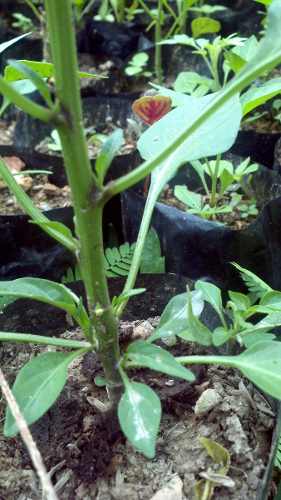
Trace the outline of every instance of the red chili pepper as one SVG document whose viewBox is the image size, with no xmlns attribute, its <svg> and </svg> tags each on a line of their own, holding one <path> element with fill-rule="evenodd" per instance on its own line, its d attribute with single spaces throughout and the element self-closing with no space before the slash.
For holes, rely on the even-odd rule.
<svg viewBox="0 0 281 500">
<path fill-rule="evenodd" d="M 157 121 L 170 111 L 172 103 L 170 97 L 158 95 L 153 96 L 144 96 L 138 99 L 133 103 L 132 108 L 133 112 L 143 120 L 146 124 L 151 125 Z"/>
</svg>

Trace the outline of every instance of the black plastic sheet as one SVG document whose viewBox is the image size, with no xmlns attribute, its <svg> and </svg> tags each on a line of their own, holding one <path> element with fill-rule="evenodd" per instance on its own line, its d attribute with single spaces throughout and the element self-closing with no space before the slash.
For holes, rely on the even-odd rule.
<svg viewBox="0 0 281 500">
<path fill-rule="evenodd" d="M 192 279 L 204 278 L 214 282 L 224 289 L 241 289 L 242 284 L 237 272 L 230 264 L 234 261 L 252 271 L 265 280 L 274 288 L 281 289 L 281 275 L 280 271 L 281 253 L 281 227 L 280 223 L 281 203 L 281 197 L 268 203 L 255 221 L 244 230 L 237 231 L 212 221 L 208 221 L 161 203 L 157 203 L 152 218 L 152 225 L 155 229 L 160 239 L 163 254 L 166 259 L 166 271 L 182 275 Z M 132 190 L 122 194 L 122 208 L 125 239 L 133 243 L 136 239 L 144 207 L 145 200 Z"/>
</svg>

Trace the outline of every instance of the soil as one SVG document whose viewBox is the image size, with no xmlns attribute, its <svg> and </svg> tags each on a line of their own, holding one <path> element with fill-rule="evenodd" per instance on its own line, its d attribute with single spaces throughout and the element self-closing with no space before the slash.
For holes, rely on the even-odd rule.
<svg viewBox="0 0 281 500">
<path fill-rule="evenodd" d="M 153 460 L 148 460 L 134 450 L 119 432 L 108 434 L 105 424 L 97 410 L 97 400 L 105 400 L 104 390 L 94 385 L 94 376 L 101 374 L 99 363 L 94 354 L 88 353 L 85 357 L 75 361 L 70 368 L 68 382 L 56 403 L 38 423 L 32 425 L 31 429 L 61 500 L 160 500 L 190 500 L 194 498 L 193 492 L 194 484 L 203 477 L 210 475 L 218 470 L 198 440 L 200 436 L 215 440 L 227 449 L 231 457 L 231 464 L 226 478 L 222 479 L 224 486 L 216 486 L 213 498 L 237 500 L 256 500 L 268 458 L 274 421 L 274 415 L 268 402 L 250 383 L 242 379 L 237 372 L 216 367 L 205 368 L 195 367 L 196 382 L 192 384 L 143 370 L 132 372 L 131 376 L 136 380 L 149 384 L 159 395 L 162 402 L 163 416 L 157 444 L 157 454 Z M 120 336 L 122 347 L 131 339 L 146 338 L 158 324 L 160 311 L 156 304 L 158 299 L 167 302 L 171 296 L 184 290 L 186 280 L 175 276 L 142 277 L 137 286 L 150 285 L 150 292 L 136 298 L 128 316 L 120 325 Z M 5 439 L 0 431 L 0 500 L 28 499 L 35 500 L 41 498 L 40 487 L 32 467 L 29 456 L 20 439 Z M 55 326 L 57 319 L 49 306 L 18 300 L 1 315 L 1 330 L 26 326 L 29 316 L 29 332 L 61 335 L 65 338 L 81 339 L 81 332 L 69 324 L 63 313 L 59 328 Z M 32 357 L 47 350 L 43 347 L 2 344 L 0 352 L 1 368 L 11 385 L 19 369 Z M 175 355 L 198 353 L 187 344 L 178 343 L 172 349 Z M 0 402 L 0 420 L 3 424 L 5 405 L 3 398 Z M 122 283 L 114 280 L 115 284 L 111 292 L 114 295 Z M 211 401 L 206 397 L 211 391 L 213 397 Z M 167 485 L 172 496 L 167 496 Z"/>
</svg>

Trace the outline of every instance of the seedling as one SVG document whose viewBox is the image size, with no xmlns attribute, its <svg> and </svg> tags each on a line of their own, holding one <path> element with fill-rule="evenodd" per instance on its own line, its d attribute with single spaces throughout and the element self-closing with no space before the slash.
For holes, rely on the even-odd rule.
<svg viewBox="0 0 281 500">
<path fill-rule="evenodd" d="M 143 76 L 147 78 L 151 76 L 152 74 L 151 72 L 146 70 L 146 68 L 149 58 L 148 54 L 144 52 L 140 52 L 140 53 L 135 54 L 132 59 L 128 62 L 128 64 L 125 69 L 125 73 L 129 76 Z"/>
<path fill-rule="evenodd" d="M 79 268 L 86 292 L 87 304 L 83 304 L 80 298 L 63 284 L 37 278 L 24 278 L 0 282 L 0 296 L 25 297 L 44 302 L 61 309 L 71 316 L 84 334 L 84 341 L 8 332 L 0 332 L 0 341 L 23 342 L 63 347 L 68 351 L 49 351 L 34 357 L 20 370 L 13 387 L 13 392 L 28 424 L 35 422 L 49 409 L 59 396 L 67 380 L 67 370 L 72 361 L 90 351 L 95 351 L 102 365 L 109 400 L 111 424 L 113 425 L 112 412 L 116 412 L 123 432 L 133 445 L 149 459 L 155 455 L 156 440 L 161 418 L 161 403 L 156 393 L 147 385 L 130 378 L 130 368 L 143 367 L 192 382 L 196 376 L 183 365 L 202 364 L 218 364 L 235 368 L 260 388 L 274 397 L 281 399 L 281 343 L 267 338 L 256 342 L 238 355 L 203 355 L 174 357 L 165 349 L 155 344 L 155 335 L 148 341 L 132 342 L 122 353 L 118 337 L 118 321 L 131 296 L 144 292 L 135 286 L 154 206 L 162 190 L 180 166 L 188 162 L 221 154 L 232 146 L 238 131 L 242 115 L 239 93 L 260 75 L 281 62 L 281 40 L 277 35 L 281 20 L 281 0 L 274 0 L 269 10 L 268 30 L 252 59 L 225 88 L 212 95 L 196 98 L 184 96 L 184 104 L 169 112 L 145 131 L 138 141 L 138 147 L 144 162 L 137 168 L 109 183 L 104 180 L 114 156 L 122 146 L 123 138 L 120 130 L 115 131 L 105 143 L 96 161 L 94 172 L 89 159 L 82 118 L 75 38 L 70 1 L 45 0 L 45 4 L 55 80 L 55 98 L 53 98 L 47 83 L 40 74 L 23 63 L 17 63 L 17 67 L 33 83 L 44 98 L 45 105 L 37 104 L 18 92 L 5 78 L 0 77 L 0 92 L 8 99 L 33 117 L 48 123 L 59 132 L 75 216 L 75 235 L 61 223 L 50 220 L 36 208 L 18 185 L 2 160 L 0 164 L 0 173 L 24 209 L 37 225 L 72 252 Z M 152 172 L 151 183 L 129 272 L 123 291 L 112 303 L 109 298 L 103 245 L 102 220 L 104 207 L 108 200 L 142 180 Z M 165 309 L 156 333 L 159 338 L 172 333 L 204 346 L 213 346 L 213 335 L 199 320 L 205 301 L 211 300 L 223 327 L 229 329 L 220 305 L 218 292 L 207 298 L 201 284 L 200 289 L 175 296 Z M 280 321 L 267 311 L 276 306 L 272 295 L 264 295 L 257 306 L 266 308 L 264 325 L 258 327 L 268 329 Z M 7 436 L 15 436 L 18 431 L 17 425 L 8 409 L 3 432 Z M 276 294 L 263 282 L 262 288 L 271 293 Z M 245 339 L 245 330 L 240 339 Z"/>
<path fill-rule="evenodd" d="M 201 182 L 204 194 L 190 191 L 186 186 L 176 186 L 174 191 L 176 198 L 186 205 L 189 212 L 193 214 L 199 215 L 206 219 L 215 218 L 219 215 L 230 213 L 235 209 L 241 212 L 241 219 L 251 215 L 257 215 L 257 211 L 255 203 L 249 191 L 247 180 L 252 173 L 256 172 L 258 168 L 258 164 L 250 164 L 250 159 L 248 158 L 235 168 L 231 162 L 223 160 L 219 157 L 215 160 L 207 160 L 203 163 L 198 160 L 190 163 L 198 175 Z M 241 194 L 238 193 L 242 190 L 246 199 L 243 204 Z M 248 197 L 249 203 L 246 203 Z"/>
</svg>

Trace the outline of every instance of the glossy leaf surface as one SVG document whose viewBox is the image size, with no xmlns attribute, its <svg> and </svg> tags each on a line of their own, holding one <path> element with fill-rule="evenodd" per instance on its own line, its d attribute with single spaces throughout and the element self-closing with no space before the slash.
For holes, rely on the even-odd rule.
<svg viewBox="0 0 281 500">
<path fill-rule="evenodd" d="M 273 397 L 281 400 L 281 343 L 276 341 L 262 341 L 256 343 L 241 354 L 236 357 L 235 364 L 247 378 L 257 385 L 261 389 Z"/>
<path fill-rule="evenodd" d="M 194 374 L 189 370 L 180 365 L 170 353 L 158 346 L 139 340 L 132 343 L 127 350 L 127 355 L 129 359 L 141 366 L 149 368 L 153 370 L 168 374 L 173 377 L 177 377 L 191 382 L 195 380 Z"/>
<path fill-rule="evenodd" d="M 151 388 L 144 384 L 136 382 L 126 382 L 125 392 L 121 398 L 118 407 L 118 416 L 121 428 L 127 438 L 137 450 L 144 454 L 148 458 L 153 458 L 155 455 L 155 446 L 161 418 L 161 404 L 158 396 Z"/>
<path fill-rule="evenodd" d="M 169 337 L 175 335 L 179 335 L 187 329 L 188 325 L 188 293 L 184 293 L 176 296 L 171 299 L 165 308 L 161 316 L 160 322 L 154 334 L 148 339 L 151 341 L 161 338 Z M 191 292 L 193 313 L 197 316 L 199 316 L 203 310 L 204 304 L 200 293 L 196 292 Z"/>
<path fill-rule="evenodd" d="M 20 409 L 28 425 L 32 424 L 40 418 L 52 405 L 56 400 L 61 392 L 66 382 L 68 366 L 75 356 L 73 353 L 52 352 L 48 352 L 32 358 L 20 371 L 13 386 L 12 391 L 16 399 Z M 12 437 L 16 435 L 18 431 L 17 425 L 14 420 L 9 408 L 7 408 L 4 430 L 5 437 Z"/>
</svg>

